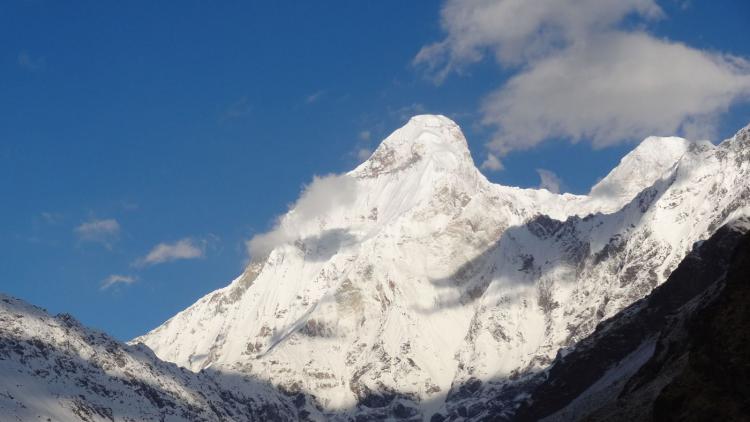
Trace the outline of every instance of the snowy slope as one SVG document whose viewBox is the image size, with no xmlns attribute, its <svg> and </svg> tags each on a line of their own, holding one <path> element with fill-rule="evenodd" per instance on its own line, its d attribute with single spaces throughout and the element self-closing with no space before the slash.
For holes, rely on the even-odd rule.
<svg viewBox="0 0 750 422">
<path fill-rule="evenodd" d="M 151 351 L 141 345 L 125 346 L 103 334 L 83 327 L 67 314 L 51 317 L 45 311 L 8 296 L 0 295 L 0 421 L 98 421 L 171 421 L 201 421 L 296 420 L 309 413 L 314 418 L 317 411 L 304 403 L 297 406 L 290 397 L 281 394 L 268 385 L 249 378 L 214 377 L 210 372 L 196 374 L 156 358 Z"/>
<path fill-rule="evenodd" d="M 282 218 L 273 235 L 284 241 L 257 258 L 227 287 L 211 293 L 149 333 L 133 341 L 146 343 L 161 358 L 196 371 L 207 367 L 228 374 L 251 375 L 287 390 L 308 392 L 327 409 L 347 409 L 356 405 L 359 413 L 374 418 L 397 411 L 402 417 L 428 417 L 442 406 L 445 397 L 461 398 L 461 386 L 512 379 L 544 368 L 560 350 L 591 334 L 596 324 L 643 296 L 664 281 L 697 240 L 705 239 L 724 222 L 749 205 L 750 191 L 748 184 L 748 129 L 718 146 L 672 138 L 647 138 L 586 196 L 558 195 L 545 191 L 493 185 L 476 169 L 459 126 L 443 116 L 416 116 L 385 140 L 367 161 L 340 178 L 347 193 L 317 215 L 301 205 Z"/>
</svg>

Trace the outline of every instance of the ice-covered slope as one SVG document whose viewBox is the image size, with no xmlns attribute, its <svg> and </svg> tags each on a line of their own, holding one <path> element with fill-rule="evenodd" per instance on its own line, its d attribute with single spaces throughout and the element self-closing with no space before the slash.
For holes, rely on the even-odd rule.
<svg viewBox="0 0 750 422">
<path fill-rule="evenodd" d="M 330 410 L 358 405 L 359 413 L 375 418 L 398 411 L 401 416 L 428 416 L 441 406 L 446 396 L 461 398 L 462 388 L 484 382 L 501 382 L 544 368 L 558 351 L 591 333 L 597 324 L 660 285 L 697 240 L 706 238 L 732 214 L 749 203 L 747 130 L 719 146 L 673 138 L 648 138 L 586 196 L 556 195 L 547 191 L 507 187 L 489 183 L 475 167 L 459 127 L 443 116 L 418 116 L 388 137 L 367 161 L 339 179 L 345 192 L 317 215 L 301 205 L 284 216 L 270 237 L 279 243 L 227 287 L 210 294 L 138 340 L 145 343 L 160 357 L 195 370 L 209 367 L 229 373 L 249 374 L 291 390 L 309 392 Z"/>
</svg>

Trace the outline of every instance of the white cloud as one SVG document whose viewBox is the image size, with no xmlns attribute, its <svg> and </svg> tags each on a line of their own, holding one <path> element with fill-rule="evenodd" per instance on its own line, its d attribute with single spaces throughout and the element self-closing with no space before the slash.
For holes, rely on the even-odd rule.
<svg viewBox="0 0 750 422">
<path fill-rule="evenodd" d="M 121 284 L 128 285 L 133 283 L 137 281 L 135 277 L 116 274 L 112 274 L 106 278 L 101 282 L 100 289 L 105 290 L 117 284 Z"/>
<path fill-rule="evenodd" d="M 32 72 L 36 72 L 42 70 L 45 66 L 46 62 L 43 57 L 39 57 L 35 58 L 31 56 L 28 52 L 22 52 L 18 54 L 17 62 L 19 66 Z"/>
<path fill-rule="evenodd" d="M 267 256 L 274 248 L 297 239 L 304 230 L 311 224 L 317 226 L 326 215 L 337 207 L 350 203 L 355 199 L 356 183 L 354 179 L 346 175 L 331 174 L 323 176 L 314 176 L 313 180 L 309 185 L 305 186 L 299 198 L 286 215 L 279 218 L 271 231 L 254 236 L 245 244 L 251 259 L 257 260 Z"/>
<path fill-rule="evenodd" d="M 246 96 L 243 96 L 236 101 L 230 104 L 222 113 L 219 118 L 220 122 L 225 122 L 230 120 L 242 118 L 247 116 L 251 114 L 253 110 L 253 107 Z"/>
<path fill-rule="evenodd" d="M 702 123 L 701 136 L 710 135 L 714 115 L 726 110 L 733 102 L 750 95 L 750 64 L 738 58 L 699 51 L 681 44 L 656 39 L 646 34 L 614 32 L 576 44 L 534 63 L 531 67 L 510 79 L 503 87 L 486 98 L 483 107 L 484 122 L 498 128 L 490 147 L 499 154 L 532 147 L 549 138 L 563 137 L 575 142 L 587 139 L 597 148 L 656 135 L 696 133 L 696 123 Z"/>
<path fill-rule="evenodd" d="M 367 148 L 359 148 L 356 153 L 358 161 L 364 161 L 366 160 L 371 156 L 373 152 L 371 149 Z"/>
<path fill-rule="evenodd" d="M 394 109 L 389 108 L 388 113 L 391 116 L 401 121 L 406 121 L 416 115 L 425 114 L 426 108 L 423 104 L 419 103 L 413 103 Z"/>
<path fill-rule="evenodd" d="M 306 104 L 311 104 L 316 102 L 321 99 L 321 98 L 325 93 L 325 91 L 321 90 L 307 96 L 305 100 Z"/>
<path fill-rule="evenodd" d="M 363 130 L 359 132 L 358 137 L 361 141 L 369 141 L 371 138 L 371 132 L 368 130 Z"/>
<path fill-rule="evenodd" d="M 172 243 L 160 243 L 154 247 L 146 256 L 139 259 L 133 264 L 136 266 L 141 267 L 179 260 L 203 258 L 205 254 L 205 241 L 196 241 L 190 238 L 184 238 Z"/>
<path fill-rule="evenodd" d="M 680 43 L 653 37 L 644 28 L 652 21 L 665 16 L 654 0 L 448 0 L 441 11 L 442 26 L 446 33 L 445 39 L 423 47 L 413 60 L 438 82 L 491 54 L 502 67 L 515 73 L 503 86 L 485 98 L 482 109 L 483 123 L 495 127 L 495 135 L 489 147 L 498 158 L 513 150 L 530 148 L 548 139 L 564 139 L 574 142 L 585 141 L 599 147 L 641 139 L 651 134 L 676 134 L 705 136 L 713 130 L 716 117 L 736 102 L 750 100 L 750 63 L 740 58 L 715 52 L 702 51 Z M 623 29 L 625 20 L 634 29 Z"/>
<path fill-rule="evenodd" d="M 293 213 L 295 218 L 301 221 L 309 221 L 320 217 L 338 205 L 349 203 L 354 199 L 356 184 L 354 179 L 346 175 L 329 174 L 322 176 L 314 176 L 312 181 L 309 185 L 305 186 L 299 198 L 293 207 Z"/>
<path fill-rule="evenodd" d="M 357 141 L 355 145 L 352 150 L 347 153 L 348 158 L 353 158 L 358 162 L 362 162 L 368 159 L 372 155 L 373 151 L 369 144 L 372 137 L 372 132 L 369 130 L 361 130 L 357 135 Z"/>
<path fill-rule="evenodd" d="M 535 169 L 540 178 L 539 189 L 546 189 L 551 192 L 557 194 L 561 192 L 562 182 L 558 175 L 551 171 L 544 169 Z"/>
<path fill-rule="evenodd" d="M 444 40 L 423 47 L 414 59 L 414 64 L 426 66 L 428 71 L 440 83 L 451 71 L 460 71 L 464 66 L 482 60 L 487 52 L 492 53 L 501 64 L 508 65 L 520 65 L 553 49 L 615 25 L 628 15 L 636 15 L 651 19 L 661 17 L 663 12 L 653 0 L 448 0 L 441 9 L 441 25 L 447 35 Z"/>
<path fill-rule="evenodd" d="M 489 153 L 484 161 L 481 165 L 480 168 L 484 170 L 495 171 L 500 171 L 504 169 L 504 166 L 497 156 L 495 154 Z"/>
<path fill-rule="evenodd" d="M 43 221 L 48 224 L 56 224 L 61 221 L 62 217 L 63 216 L 59 213 L 52 212 L 48 212 L 44 211 L 46 212 L 41 212 L 40 215 Z"/>
<path fill-rule="evenodd" d="M 91 220 L 83 223 L 74 229 L 75 234 L 77 235 L 80 241 L 99 243 L 108 248 L 112 247 L 113 243 L 119 239 L 120 229 L 119 223 L 114 219 L 104 219 L 100 220 L 96 219 Z"/>
<path fill-rule="evenodd" d="M 121 208 L 125 211 L 135 211 L 139 209 L 139 204 L 136 202 L 128 200 L 121 200 L 120 203 Z"/>
</svg>

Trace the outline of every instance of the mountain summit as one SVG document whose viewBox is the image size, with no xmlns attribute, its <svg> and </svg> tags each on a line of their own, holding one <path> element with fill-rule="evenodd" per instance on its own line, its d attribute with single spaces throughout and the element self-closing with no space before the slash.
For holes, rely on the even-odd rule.
<svg viewBox="0 0 750 422">
<path fill-rule="evenodd" d="M 657 137 L 653 136 L 647 138 L 623 158 L 618 166 L 592 188 L 589 195 L 597 198 L 614 200 L 614 204 L 620 204 L 634 197 L 637 193 L 650 186 L 676 164 L 694 143 L 685 139 L 677 137 Z"/>
<path fill-rule="evenodd" d="M 736 148 L 736 138 L 717 146 L 671 138 L 648 138 L 586 196 L 553 194 L 545 190 L 523 189 L 492 184 L 476 169 L 459 126 L 444 116 L 417 116 L 385 139 L 369 159 L 347 174 L 326 179 L 322 192 L 336 192 L 335 201 L 316 201 L 312 186 L 263 240 L 264 252 L 225 288 L 210 293 L 151 332 L 133 341 L 145 343 L 161 358 L 196 371 L 203 369 L 254 377 L 272 383 L 285 391 L 307 393 L 324 409 L 356 409 L 358 416 L 377 418 L 396 412 L 404 417 L 429 416 L 481 386 L 504 385 L 540 372 L 562 351 L 573 347 L 599 324 L 661 284 L 698 242 L 747 208 L 750 197 L 747 149 Z"/>
<path fill-rule="evenodd" d="M 470 171 L 474 166 L 466 140 L 457 124 L 445 116 L 425 115 L 419 115 L 411 118 L 406 125 L 394 132 L 383 141 L 370 158 L 351 173 L 360 177 L 375 177 L 385 174 L 396 173 L 424 161 L 432 163 L 438 171 Z"/>
</svg>

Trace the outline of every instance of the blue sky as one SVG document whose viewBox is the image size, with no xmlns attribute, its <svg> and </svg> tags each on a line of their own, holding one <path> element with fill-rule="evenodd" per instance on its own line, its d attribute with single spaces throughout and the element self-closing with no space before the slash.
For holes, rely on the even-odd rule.
<svg viewBox="0 0 750 422">
<path fill-rule="evenodd" d="M 267 229 L 314 175 L 347 171 L 357 165 L 361 150 L 368 150 L 415 113 L 442 113 L 454 118 L 464 129 L 478 166 L 492 153 L 504 167 L 485 165 L 485 173 L 493 182 L 528 187 L 539 186 L 538 168 L 555 173 L 566 192 L 584 193 L 622 158 L 642 134 L 672 126 L 683 134 L 723 139 L 750 121 L 747 96 L 724 93 L 747 86 L 749 3 L 743 0 L 693 1 L 661 0 L 658 13 L 640 6 L 652 0 L 627 0 L 636 5 L 613 22 L 603 23 L 607 5 L 590 9 L 595 24 L 548 20 L 553 39 L 538 43 L 541 30 L 530 16 L 531 35 L 518 41 L 492 23 L 479 38 L 459 31 L 475 22 L 460 20 L 463 5 L 436 1 L 326 2 L 79 2 L 75 4 L 38 0 L 0 3 L 0 193 L 3 199 L 0 211 L 0 290 L 51 310 L 72 313 L 83 322 L 126 340 L 151 329 L 211 290 L 222 287 L 241 272 L 246 256 L 244 240 Z M 576 45 L 594 46 L 618 37 L 630 42 L 632 33 L 645 34 L 644 50 L 673 52 L 702 70 L 689 97 L 676 95 L 672 104 L 683 114 L 659 116 L 648 124 L 585 122 L 552 108 L 539 117 L 540 104 L 523 89 L 543 66 L 575 57 Z M 539 120 L 560 122 L 537 136 L 525 135 Z M 548 98 L 568 98 L 570 91 L 557 92 L 554 83 Z M 586 59 L 597 65 L 604 58 L 586 52 Z M 424 46 L 440 45 L 417 59 Z M 598 30 L 616 35 L 609 38 L 591 34 Z M 473 12 L 492 17 L 477 4 Z M 507 90 L 515 77 L 520 89 Z M 570 104 L 586 104 L 586 98 L 578 98 Z M 714 105 L 704 106 L 718 96 L 723 99 Z"/>
</svg>

